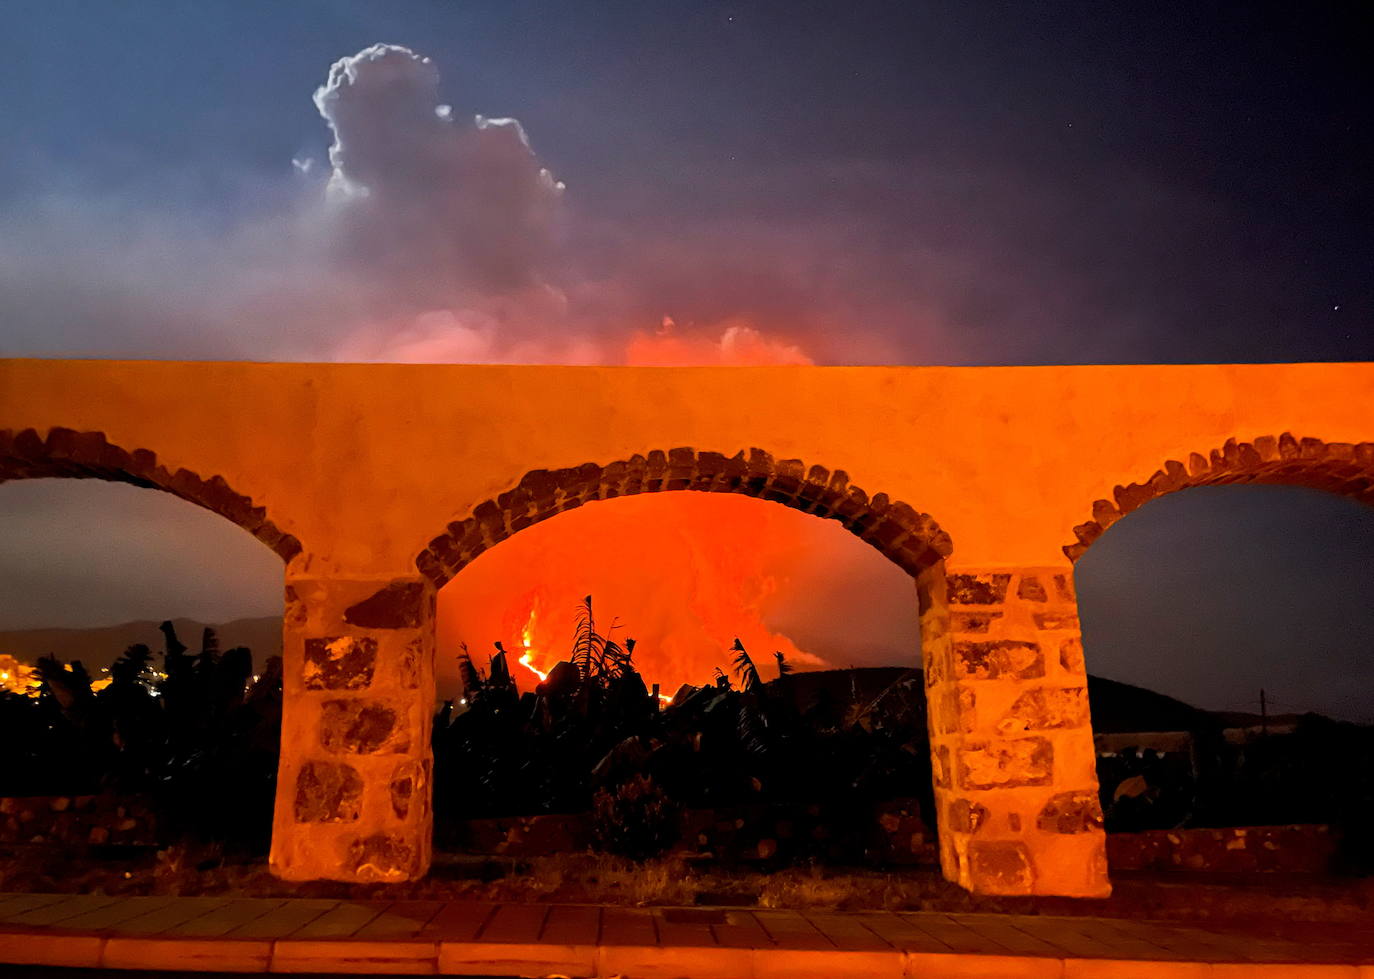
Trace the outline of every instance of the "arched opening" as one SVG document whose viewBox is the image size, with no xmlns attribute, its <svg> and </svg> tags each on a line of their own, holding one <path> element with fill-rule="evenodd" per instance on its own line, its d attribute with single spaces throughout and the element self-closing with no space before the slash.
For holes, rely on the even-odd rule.
<svg viewBox="0 0 1374 979">
<path fill-rule="evenodd" d="M 64 798 L 58 805 L 13 804 L 9 811 L 34 818 L 10 818 L 1 829 L 7 842 L 166 844 L 186 837 L 218 841 L 251 853 L 263 853 L 270 836 L 281 723 L 281 562 L 300 552 L 299 542 L 278 530 L 252 501 L 234 492 L 223 479 L 163 467 L 152 452 L 112 446 L 101 433 L 53 429 L 43 438 L 33 430 L 0 435 L 0 518 L 8 529 L 0 546 L 0 651 L 11 657 L 0 664 L 0 712 L 12 752 L 0 777 L 0 796 Z"/>
<path fill-rule="evenodd" d="M 915 576 L 950 554 L 953 544 L 931 517 L 880 492 L 871 497 L 862 489 L 849 483 L 848 473 L 794 460 L 775 460 L 772 455 L 758 448 L 729 455 L 683 447 L 666 451 L 657 450 L 603 466 L 590 462 L 574 468 L 530 471 L 511 490 L 476 506 L 469 517 L 450 524 L 447 532 L 434 539 L 415 562 L 422 573 L 440 587 L 488 547 L 537 522 L 592 501 L 664 491 L 737 493 L 775 502 L 836 521 Z"/>
<path fill-rule="evenodd" d="M 1368 776 L 1374 756 L 1373 695 L 1374 591 L 1366 571 L 1374 559 L 1373 444 L 1334 444 L 1286 435 L 1227 446 L 1166 467 L 1145 483 L 1117 489 L 1115 508 L 1101 500 L 1071 549 L 1082 612 L 1102 801 L 1113 868 L 1321 871 L 1331 859 L 1367 867 L 1369 855 L 1343 827 L 1368 824 L 1374 791 Z"/>
<path fill-rule="evenodd" d="M 921 769 L 906 781 L 903 804 L 907 845 L 921 815 L 933 822 L 918 618 L 910 577 L 941 570 L 949 541 L 927 516 L 849 486 L 846 475 L 792 461 L 777 462 L 759 450 L 730 457 L 680 448 L 603 466 L 528 475 L 517 489 L 481 506 L 433 544 L 420 564 L 454 579 L 439 595 L 439 690 L 456 688 L 458 668 L 443 661 L 463 639 L 481 676 L 478 696 L 438 718 L 435 737 L 436 837 L 442 846 L 463 843 L 452 824 L 463 817 L 589 812 L 586 821 L 560 820 L 558 840 L 578 846 L 617 818 L 631 847 L 628 780 L 649 773 L 636 791 L 663 793 L 664 807 L 683 811 L 684 827 L 711 824 L 689 840 L 703 849 L 728 847 L 750 857 L 782 856 L 813 840 L 796 814 L 823 801 L 797 795 L 821 787 L 831 763 L 850 763 L 848 797 L 831 785 L 824 793 L 828 810 L 842 797 L 858 819 L 862 792 L 890 792 L 880 773 Z M 766 583 L 807 547 L 824 551 L 834 575 L 850 570 L 873 588 L 903 594 L 906 649 L 887 648 L 882 670 L 804 674 L 808 671 L 863 664 L 862 652 L 845 646 L 861 630 L 817 621 L 813 604 L 832 598 L 850 621 L 867 613 L 855 591 L 817 592 L 823 570 L 814 562 L 805 566 L 809 591 L 804 600 L 776 601 Z M 622 644 L 633 637 L 633 679 L 610 677 L 601 692 L 574 691 L 560 663 L 574 653 L 574 606 L 590 591 L 598 630 Z M 774 807 L 728 840 L 717 838 L 714 826 L 748 805 Z M 513 840 L 548 832 L 512 819 Z M 772 825 L 781 821 L 797 829 L 796 837 L 779 839 Z M 864 766 L 855 764 L 859 740 L 873 745 Z M 506 654 L 491 660 L 491 640 L 502 640 Z M 510 673 L 515 692 L 491 690 Z M 758 679 L 741 667 L 737 638 Z M 827 700 L 863 700 L 851 712 Z M 611 631 L 611 616 L 620 617 L 625 628 Z"/>
<path fill-rule="evenodd" d="M 919 629 L 910 576 L 837 525 L 766 501 L 730 494 L 655 493 L 607 501 L 557 515 L 484 552 L 439 593 L 437 619 L 437 685 L 441 698 L 460 694 L 460 680 L 454 658 L 463 642 L 484 661 L 496 639 L 512 652 L 514 678 L 529 690 L 570 650 L 579 605 L 591 594 L 596 615 L 615 622 L 616 637 L 637 639 L 635 661 L 646 680 L 668 698 L 682 686 L 709 683 L 716 667 L 728 669 L 735 655 L 726 655 L 735 638 L 773 667 L 776 652 L 795 673 L 870 667 L 919 668 Z"/>
</svg>

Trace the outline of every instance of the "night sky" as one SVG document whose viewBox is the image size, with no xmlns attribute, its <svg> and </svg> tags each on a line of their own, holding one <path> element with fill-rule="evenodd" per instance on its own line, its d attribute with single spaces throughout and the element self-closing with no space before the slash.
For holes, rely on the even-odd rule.
<svg viewBox="0 0 1374 979">
<path fill-rule="evenodd" d="M 1374 38 L 1365 4 L 844 3 L 296 2 L 105 3 L 1 0 L 0 356 L 333 360 L 992 364 L 1374 360 Z M 1348 503 L 1297 490 L 1190 491 L 1149 505 L 1105 535 L 1079 569 L 1091 669 L 1214 707 L 1243 706 L 1263 685 L 1280 703 L 1374 721 L 1374 516 Z M 0 489 L 0 629 L 181 614 L 143 610 L 138 594 L 224 617 L 274 611 L 280 571 L 233 551 L 176 509 L 162 519 L 116 487 L 10 484 Z M 188 578 L 186 553 L 224 555 Z"/>
</svg>

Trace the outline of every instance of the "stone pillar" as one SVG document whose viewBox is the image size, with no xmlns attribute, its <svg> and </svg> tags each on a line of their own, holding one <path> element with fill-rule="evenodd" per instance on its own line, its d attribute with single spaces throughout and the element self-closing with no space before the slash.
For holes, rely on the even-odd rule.
<svg viewBox="0 0 1374 979">
<path fill-rule="evenodd" d="M 918 577 L 931 747 L 943 874 L 974 893 L 1100 897 L 1110 894 L 1081 639 L 1070 567 L 947 570 L 937 565 Z"/>
<path fill-rule="evenodd" d="M 418 576 L 389 579 L 287 578 L 284 624 L 284 702 L 280 760 L 270 860 L 271 873 L 286 880 L 401 881 L 423 877 L 430 864 L 432 840 L 430 735 L 435 691 L 433 674 L 435 589 L 428 580 Z"/>
</svg>

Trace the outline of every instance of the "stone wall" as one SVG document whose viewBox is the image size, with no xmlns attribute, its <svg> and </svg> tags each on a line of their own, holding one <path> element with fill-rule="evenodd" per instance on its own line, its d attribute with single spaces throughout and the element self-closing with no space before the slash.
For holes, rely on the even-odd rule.
<svg viewBox="0 0 1374 979">
<path fill-rule="evenodd" d="M 1239 483 L 1259 483 L 1297 485 L 1326 491 L 1374 505 L 1374 442 L 1330 442 L 1312 437 L 1298 438 L 1288 431 L 1277 436 L 1265 435 L 1246 442 L 1232 437 L 1206 455 L 1192 451 L 1186 461 L 1169 460 L 1146 481 L 1115 486 L 1112 500 L 1100 499 L 1092 504 L 1092 518 L 1073 528 L 1077 541 L 1062 548 L 1071 561 L 1077 561 L 1103 532 L 1127 514 L 1155 498 L 1190 487 Z"/>
<path fill-rule="evenodd" d="M 160 843 L 157 824 L 151 805 L 140 797 L 88 796 L 44 796 L 0 798 L 0 844 L 38 844 L 154 846 Z"/>
<path fill-rule="evenodd" d="M 430 728 L 432 724 L 435 590 L 425 578 L 387 580 L 289 579 L 284 616 L 284 704 L 281 753 L 270 862 L 274 875 L 291 880 L 397 881 L 421 877 L 429 867 L 432 845 Z"/>
<path fill-rule="evenodd" d="M 871 496 L 850 482 L 848 473 L 792 459 L 778 459 L 757 447 L 731 456 L 679 446 L 666 451 L 656 450 L 603 466 L 590 462 L 572 468 L 528 471 L 510 490 L 477 505 L 469 518 L 449 524 L 446 533 L 434 539 L 416 561 L 420 570 L 440 587 L 487 548 L 533 524 L 591 501 L 666 491 L 730 492 L 770 501 L 837 521 L 905 570 L 914 574 L 950 553 L 952 542 L 931 516 L 879 492 Z"/>
<path fill-rule="evenodd" d="M 1070 568 L 931 571 L 918 578 L 932 760 L 941 842 L 941 861 L 945 877 L 979 893 L 1105 896 L 1109 889 L 1081 640 Z"/>
<path fill-rule="evenodd" d="M 681 836 L 670 852 L 682 854 L 706 854 L 723 861 L 761 861 L 814 853 L 825 854 L 837 846 L 837 855 L 849 857 L 858 846 L 867 861 L 885 865 L 929 865 L 938 861 L 930 832 L 920 816 L 918 801 L 906 798 L 876 805 L 869 817 L 841 827 L 830 823 L 822 807 L 814 805 L 761 805 L 689 810 L 682 814 Z M 466 821 L 445 829 L 456 847 L 471 852 L 525 857 L 586 850 L 595 842 L 590 813 L 541 815 Z"/>
<path fill-rule="evenodd" d="M 79 431 L 55 426 L 43 434 L 32 428 L 16 431 L 0 429 L 0 481 L 24 478 L 97 478 L 161 490 L 213 511 L 253 534 L 288 563 L 303 549 L 298 539 L 280 530 L 267 516 L 266 510 L 235 490 L 219 474 L 205 478 L 185 468 L 166 466 L 152 450 L 112 444 L 103 431 Z"/>
<path fill-rule="evenodd" d="M 1163 830 L 1134 833 L 1112 833 L 1107 838 L 1108 860 L 1113 871 L 1198 871 L 1236 873 L 1287 873 L 1320 874 L 1328 871 L 1337 846 L 1336 835 L 1325 825 L 1289 825 L 1235 828 Z"/>
</svg>

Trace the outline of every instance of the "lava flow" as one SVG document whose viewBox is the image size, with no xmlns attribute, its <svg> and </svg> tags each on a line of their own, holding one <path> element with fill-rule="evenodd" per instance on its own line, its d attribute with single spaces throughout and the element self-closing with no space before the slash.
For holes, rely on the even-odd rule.
<svg viewBox="0 0 1374 979">
<path fill-rule="evenodd" d="M 716 667 L 729 672 L 735 655 L 729 649 L 737 636 L 763 667 L 780 651 L 796 668 L 818 668 L 826 663 L 768 625 L 768 616 L 777 609 L 799 543 L 807 542 L 810 519 L 756 499 L 711 494 L 675 493 L 592 503 L 535 525 L 481 555 L 440 593 L 439 652 L 442 685 L 457 644 L 466 641 L 479 668 L 496 640 L 521 651 L 513 673 L 521 689 L 533 689 L 560 660 L 570 659 L 580 603 L 590 593 L 598 632 L 622 645 L 635 638 L 634 660 L 645 680 L 671 695 L 682 683 L 711 683 Z"/>
</svg>

